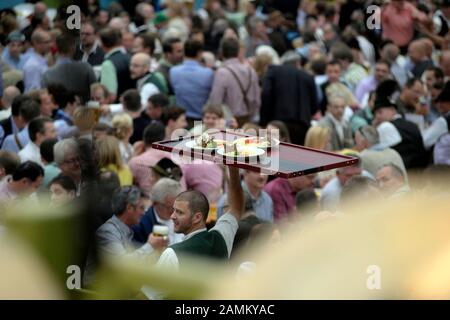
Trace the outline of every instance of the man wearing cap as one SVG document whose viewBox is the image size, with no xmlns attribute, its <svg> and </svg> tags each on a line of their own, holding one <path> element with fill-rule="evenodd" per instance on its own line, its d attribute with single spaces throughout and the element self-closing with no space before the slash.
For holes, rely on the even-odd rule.
<svg viewBox="0 0 450 320">
<path fill-rule="evenodd" d="M 23 43 L 25 40 L 25 36 L 17 31 L 13 31 L 8 35 L 7 40 L 7 46 L 3 52 L 2 58 L 10 67 L 18 70 L 22 70 L 26 60 L 22 53 Z"/>
<path fill-rule="evenodd" d="M 385 147 L 390 147 L 398 152 L 401 156 L 404 162 L 406 169 L 419 168 L 423 168 L 427 166 L 428 162 L 428 155 L 425 149 L 422 137 L 419 129 L 416 124 L 405 119 L 398 113 L 396 104 L 387 97 L 381 96 L 376 98 L 374 108 L 374 122 L 377 126 L 377 130 L 380 136 L 380 144 Z"/>
<path fill-rule="evenodd" d="M 435 145 L 434 156 L 434 162 L 436 163 L 437 158 L 441 158 L 441 153 L 446 146 L 448 147 L 449 142 L 447 137 L 449 133 L 450 127 L 450 81 L 447 81 L 444 88 L 436 100 L 436 106 L 441 115 L 438 119 L 436 119 L 430 127 L 424 132 L 423 137 L 425 147 L 428 149 Z"/>
</svg>

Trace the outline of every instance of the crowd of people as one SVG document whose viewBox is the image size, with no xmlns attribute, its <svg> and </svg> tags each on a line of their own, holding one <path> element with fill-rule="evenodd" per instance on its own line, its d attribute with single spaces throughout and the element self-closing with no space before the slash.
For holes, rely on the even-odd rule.
<svg viewBox="0 0 450 320">
<path fill-rule="evenodd" d="M 380 198 L 399 198 L 418 191 L 410 182 L 411 173 L 449 176 L 450 159 L 450 1 L 415 0 L 367 1 L 258 0 L 150 1 L 110 1 L 109 7 L 101 7 L 98 1 L 78 1 L 81 9 L 81 29 L 68 29 L 66 6 L 58 7 L 52 20 L 45 2 L 36 2 L 32 14 L 24 19 L 13 8 L 2 10 L 0 18 L 1 63 L 0 160 L 0 208 L 4 208 L 23 198 L 61 208 L 71 204 L 89 203 L 93 206 L 90 229 L 99 252 L 114 256 L 158 256 L 157 264 L 179 268 L 184 252 L 225 259 L 257 236 L 270 234 L 271 241 L 279 241 L 278 226 L 302 219 L 320 219 L 345 213 L 343 200 L 351 194 L 364 198 L 364 192 Z M 200 134 L 209 129 L 239 129 L 278 129 L 280 141 L 359 158 L 357 165 L 288 179 L 270 177 L 252 171 L 235 169 L 201 160 L 181 164 L 168 153 L 151 148 L 152 143 L 188 134 Z M 366 7 L 377 4 L 380 27 L 368 28 Z M 169 228 L 166 236 L 158 236 L 152 230 L 161 225 Z M 90 276 L 90 261 L 85 261 L 87 280 Z"/>
</svg>

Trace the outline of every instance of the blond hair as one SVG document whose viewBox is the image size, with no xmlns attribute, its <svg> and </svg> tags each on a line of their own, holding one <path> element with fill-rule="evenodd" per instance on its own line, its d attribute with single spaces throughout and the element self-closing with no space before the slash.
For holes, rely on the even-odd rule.
<svg viewBox="0 0 450 320">
<path fill-rule="evenodd" d="M 131 131 L 133 131 L 133 121 L 130 115 L 126 113 L 121 113 L 115 115 L 112 120 L 112 126 L 114 130 L 114 134 L 119 140 L 123 140 L 129 133 Z"/>
<path fill-rule="evenodd" d="M 112 136 L 107 136 L 103 138 L 98 140 L 97 140 L 95 144 L 96 150 L 96 154 L 99 167 L 102 168 L 106 167 L 111 164 L 116 165 L 120 170 L 123 166 L 123 161 L 120 153 L 119 142 L 117 138 Z"/>
<path fill-rule="evenodd" d="M 330 129 L 325 127 L 317 126 L 312 126 L 314 127 L 309 128 L 306 135 L 305 140 L 305 146 L 311 148 L 313 148 L 321 150 L 325 150 L 326 148 L 327 142 L 329 141 L 330 137 Z"/>
<path fill-rule="evenodd" d="M 76 108 L 73 115 L 73 121 L 75 126 L 76 126 L 82 131 L 92 130 L 92 129 L 98 122 L 100 116 L 100 112 L 99 109 L 89 108 L 85 106 L 81 106 Z"/>
</svg>

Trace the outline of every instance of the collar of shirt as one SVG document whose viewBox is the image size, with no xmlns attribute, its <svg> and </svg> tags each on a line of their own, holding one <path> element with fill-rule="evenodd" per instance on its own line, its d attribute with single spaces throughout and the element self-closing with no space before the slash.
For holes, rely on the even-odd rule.
<svg viewBox="0 0 450 320">
<path fill-rule="evenodd" d="M 190 59 L 186 59 L 188 60 L 184 60 L 183 65 L 188 66 L 201 67 L 201 65 L 198 61 Z"/>
<path fill-rule="evenodd" d="M 140 88 L 141 88 L 145 81 L 150 77 L 152 73 L 150 72 L 147 73 L 143 76 L 137 80 L 137 87 Z"/>
<path fill-rule="evenodd" d="M 262 191 L 264 190 L 261 190 L 259 196 L 256 198 L 252 195 L 248 188 L 247 184 L 243 181 L 242 183 L 242 187 L 244 191 L 244 192 L 248 192 L 249 196 L 250 194 L 251 199 L 254 203 L 258 203 L 262 198 Z"/>
<path fill-rule="evenodd" d="M 11 115 L 10 122 L 11 120 L 12 129 L 12 133 L 14 134 L 19 132 L 19 130 L 14 120 L 13 121 L 13 117 Z"/>
<path fill-rule="evenodd" d="M 241 64 L 240 60 L 237 58 L 232 58 L 225 60 L 223 64 L 224 66 L 233 65 Z"/>
<path fill-rule="evenodd" d="M 203 228 L 198 230 L 197 230 L 190 233 L 185 236 L 183 241 L 185 241 L 191 238 L 195 235 L 208 230 L 206 229 L 208 228 Z"/>
<path fill-rule="evenodd" d="M 85 54 L 89 56 L 91 54 L 95 52 L 96 52 L 97 49 L 99 45 L 98 41 L 95 41 L 95 42 L 90 51 L 85 51 L 82 46 L 82 44 L 80 44 L 80 47 L 79 47 L 81 51 Z"/>
<path fill-rule="evenodd" d="M 133 233 L 132 229 L 130 228 L 125 224 L 115 215 L 113 215 L 111 219 L 112 223 L 116 226 L 120 233 L 122 233 L 125 237 L 130 238 L 132 237 Z"/>
<path fill-rule="evenodd" d="M 35 59 L 39 61 L 41 63 L 45 63 L 47 66 L 47 61 L 46 57 L 39 54 L 37 52 L 33 51 L 30 55 L 30 59 L 34 58 Z"/>
<path fill-rule="evenodd" d="M 116 52 L 121 52 L 123 53 L 125 49 L 121 46 L 117 47 L 116 47 L 111 50 L 107 53 L 105 54 L 104 58 L 105 60 L 110 57 L 110 56 Z"/>
<path fill-rule="evenodd" d="M 68 63 L 72 61 L 70 58 L 66 57 L 61 57 L 57 59 L 56 64 L 57 65 L 64 64 Z"/>
<path fill-rule="evenodd" d="M 172 64 L 168 62 L 165 58 L 161 58 L 159 61 L 159 65 L 165 66 L 170 68 L 170 67 L 174 66 Z"/>
</svg>

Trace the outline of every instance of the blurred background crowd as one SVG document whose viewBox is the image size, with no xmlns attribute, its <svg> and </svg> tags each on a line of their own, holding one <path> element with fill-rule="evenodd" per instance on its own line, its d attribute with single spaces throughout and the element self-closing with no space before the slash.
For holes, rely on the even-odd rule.
<svg viewBox="0 0 450 320">
<path fill-rule="evenodd" d="M 24 198 L 37 203 L 49 201 L 53 208 L 76 204 L 84 207 L 87 236 L 81 250 L 90 251 L 90 242 L 99 241 L 100 250 L 118 257 L 134 251 L 137 244 L 164 247 L 180 242 L 184 237 L 175 232 L 171 215 L 175 198 L 182 190 L 198 190 L 206 196 L 210 204 L 208 228 L 227 211 L 227 176 L 224 166 L 200 160 L 190 164 L 178 163 L 167 153 L 151 148 L 152 143 L 189 133 L 199 134 L 209 129 L 279 130 L 280 141 L 356 157 L 361 161 L 353 166 L 290 179 L 275 178 L 250 171 L 241 172 L 246 211 L 240 222 L 234 245 L 238 247 L 260 234 L 269 234 L 277 242 L 277 226 L 299 220 L 323 220 L 345 213 L 344 197 L 391 199 L 402 197 L 439 184 L 446 193 L 450 162 L 450 1 L 276 0 L 157 0 L 132 1 L 94 0 L 64 2 L 51 0 L 39 2 L 7 0 L 0 3 L 0 96 L 0 208 L 6 208 Z M 149 242 L 152 227 L 159 224 L 169 226 L 169 238 L 163 243 Z M 104 237 L 105 226 L 115 217 L 119 217 L 124 239 Z M 139 189 L 139 197 L 113 199 L 114 192 L 131 193 L 131 185 Z M 80 29 L 70 27 L 79 18 L 66 10 L 71 3 L 79 6 Z M 134 212 L 123 214 L 128 201 L 133 201 Z M 415 176 L 423 177 L 426 184 L 415 183 Z M 87 266 L 87 253 L 79 265 Z M 377 5 L 375 12 L 366 10 L 372 5 Z M 375 27 L 368 20 L 379 22 Z"/>
</svg>

